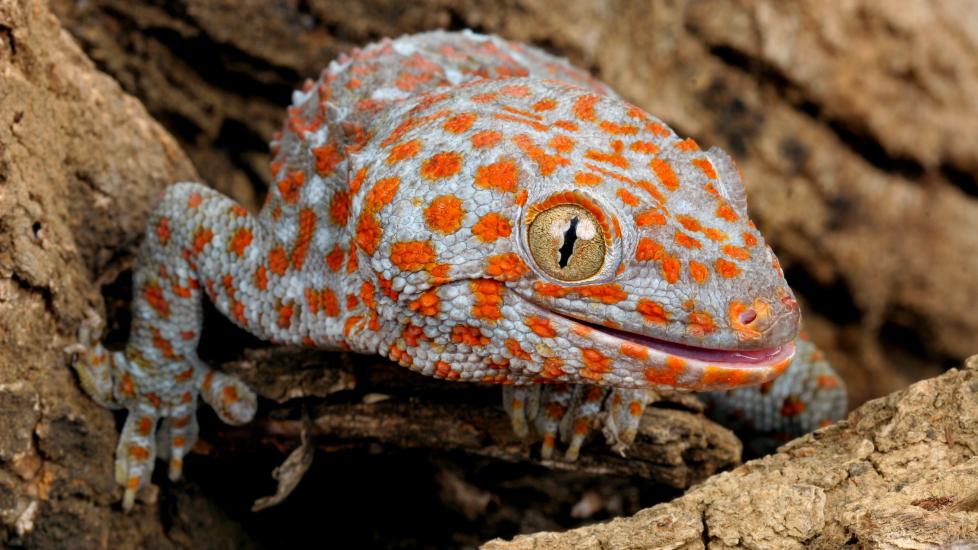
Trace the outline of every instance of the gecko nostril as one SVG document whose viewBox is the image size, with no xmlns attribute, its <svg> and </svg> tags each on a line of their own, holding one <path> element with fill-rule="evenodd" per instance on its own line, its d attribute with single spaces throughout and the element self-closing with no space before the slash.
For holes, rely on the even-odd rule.
<svg viewBox="0 0 978 550">
<path fill-rule="evenodd" d="M 744 325 L 748 325 L 753 322 L 757 319 L 757 312 L 753 309 L 747 309 L 739 314 L 739 321 Z"/>
</svg>

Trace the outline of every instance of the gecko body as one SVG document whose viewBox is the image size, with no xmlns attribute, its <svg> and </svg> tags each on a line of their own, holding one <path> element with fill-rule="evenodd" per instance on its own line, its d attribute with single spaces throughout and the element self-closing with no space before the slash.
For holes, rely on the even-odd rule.
<svg viewBox="0 0 978 550">
<path fill-rule="evenodd" d="M 520 434 L 533 427 L 543 435 L 543 456 L 550 457 L 561 434 L 568 440 L 567 457 L 573 458 L 602 408 L 611 442 L 624 447 L 633 439 L 650 389 L 720 391 L 770 382 L 787 368 L 795 354 L 800 313 L 775 257 L 747 215 L 743 184 L 731 159 L 719 149 L 702 150 L 693 140 L 680 138 L 664 122 L 621 99 L 590 75 L 534 48 L 472 33 L 433 32 L 383 41 L 339 58 L 294 95 L 283 131 L 272 142 L 274 184 L 257 216 L 206 186 L 185 182 L 169 187 L 151 215 L 134 274 L 133 324 L 126 351 L 110 353 L 84 333 L 75 366 L 85 389 L 104 405 L 129 409 L 116 454 L 116 477 L 126 487 L 125 508 L 149 478 L 157 452 L 169 461 L 170 477 L 176 479 L 197 432 L 194 410 L 198 397 L 213 406 L 224 421 L 241 424 L 253 416 L 257 398 L 241 381 L 206 367 L 196 356 L 204 296 L 243 329 L 270 341 L 383 355 L 421 374 L 452 380 L 504 384 L 504 404 Z"/>
</svg>

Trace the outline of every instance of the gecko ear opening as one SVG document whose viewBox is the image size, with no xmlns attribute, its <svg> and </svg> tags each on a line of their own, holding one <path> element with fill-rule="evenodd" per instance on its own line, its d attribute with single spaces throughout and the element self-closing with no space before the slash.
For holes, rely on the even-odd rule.
<svg viewBox="0 0 978 550">
<path fill-rule="evenodd" d="M 748 218 L 746 194 L 740 172 L 732 158 L 728 154 L 718 147 L 712 147 L 706 153 L 717 171 L 719 182 L 718 191 L 744 218 Z"/>
</svg>

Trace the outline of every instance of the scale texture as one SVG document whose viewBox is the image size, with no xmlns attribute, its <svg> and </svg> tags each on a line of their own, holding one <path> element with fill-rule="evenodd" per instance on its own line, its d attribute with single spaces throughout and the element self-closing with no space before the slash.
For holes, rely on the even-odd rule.
<svg viewBox="0 0 978 550">
<path fill-rule="evenodd" d="M 568 443 L 564 456 L 573 460 L 590 429 L 599 421 L 612 444 L 623 449 L 632 441 L 651 390 L 680 389 L 717 392 L 760 385 L 722 397 L 715 409 L 732 418 L 757 417 L 762 431 L 809 431 L 845 412 L 844 386 L 824 363 L 811 361 L 811 344 L 797 343 L 806 361 L 793 361 L 801 314 L 775 257 L 749 219 L 740 174 L 726 153 L 677 136 L 665 123 L 626 102 L 588 74 L 535 48 L 472 33 L 433 32 L 383 41 L 339 58 L 294 95 L 284 128 L 272 143 L 274 182 L 257 216 L 204 185 L 183 182 L 169 187 L 151 216 L 134 273 L 133 325 L 126 351 L 110 353 L 92 339 L 92 327 L 82 329 L 75 364 L 84 388 L 103 405 L 129 409 L 116 454 L 116 478 L 126 489 L 124 508 L 132 507 L 137 490 L 148 482 L 157 454 L 169 461 L 170 478 L 176 479 L 197 434 L 195 410 L 200 397 L 227 423 L 245 423 L 254 415 L 256 395 L 237 379 L 209 369 L 196 356 L 204 296 L 240 327 L 269 341 L 380 354 L 422 374 L 452 380 L 505 384 L 504 403 L 519 434 L 534 429 L 543 436 L 542 456 L 550 458 L 560 436 Z M 771 383 L 791 364 L 791 375 Z"/>
</svg>

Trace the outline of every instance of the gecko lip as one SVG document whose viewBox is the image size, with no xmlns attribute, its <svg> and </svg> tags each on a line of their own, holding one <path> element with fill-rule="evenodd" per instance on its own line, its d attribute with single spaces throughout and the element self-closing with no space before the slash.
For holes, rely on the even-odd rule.
<svg viewBox="0 0 978 550">
<path fill-rule="evenodd" d="M 565 322 L 586 327 L 604 338 L 619 342 L 625 341 L 640 345 L 665 356 L 673 356 L 702 365 L 708 364 L 726 368 L 759 369 L 767 369 L 778 368 L 789 363 L 795 354 L 795 346 L 793 340 L 771 347 L 758 349 L 742 350 L 719 349 L 699 347 L 612 328 L 572 316 L 549 308 L 530 300 L 525 300 L 537 308 Z"/>
<path fill-rule="evenodd" d="M 794 353 L 794 346 L 792 342 L 768 348 L 745 350 L 732 350 L 705 348 L 660 339 L 640 334 L 615 329 L 565 315 L 555 311 L 549 310 L 553 313 L 569 321 L 586 326 L 593 330 L 616 338 L 634 343 L 677 357 L 699 361 L 704 363 L 723 364 L 735 364 L 739 366 L 748 366 L 766 367 L 783 360 Z"/>
</svg>

